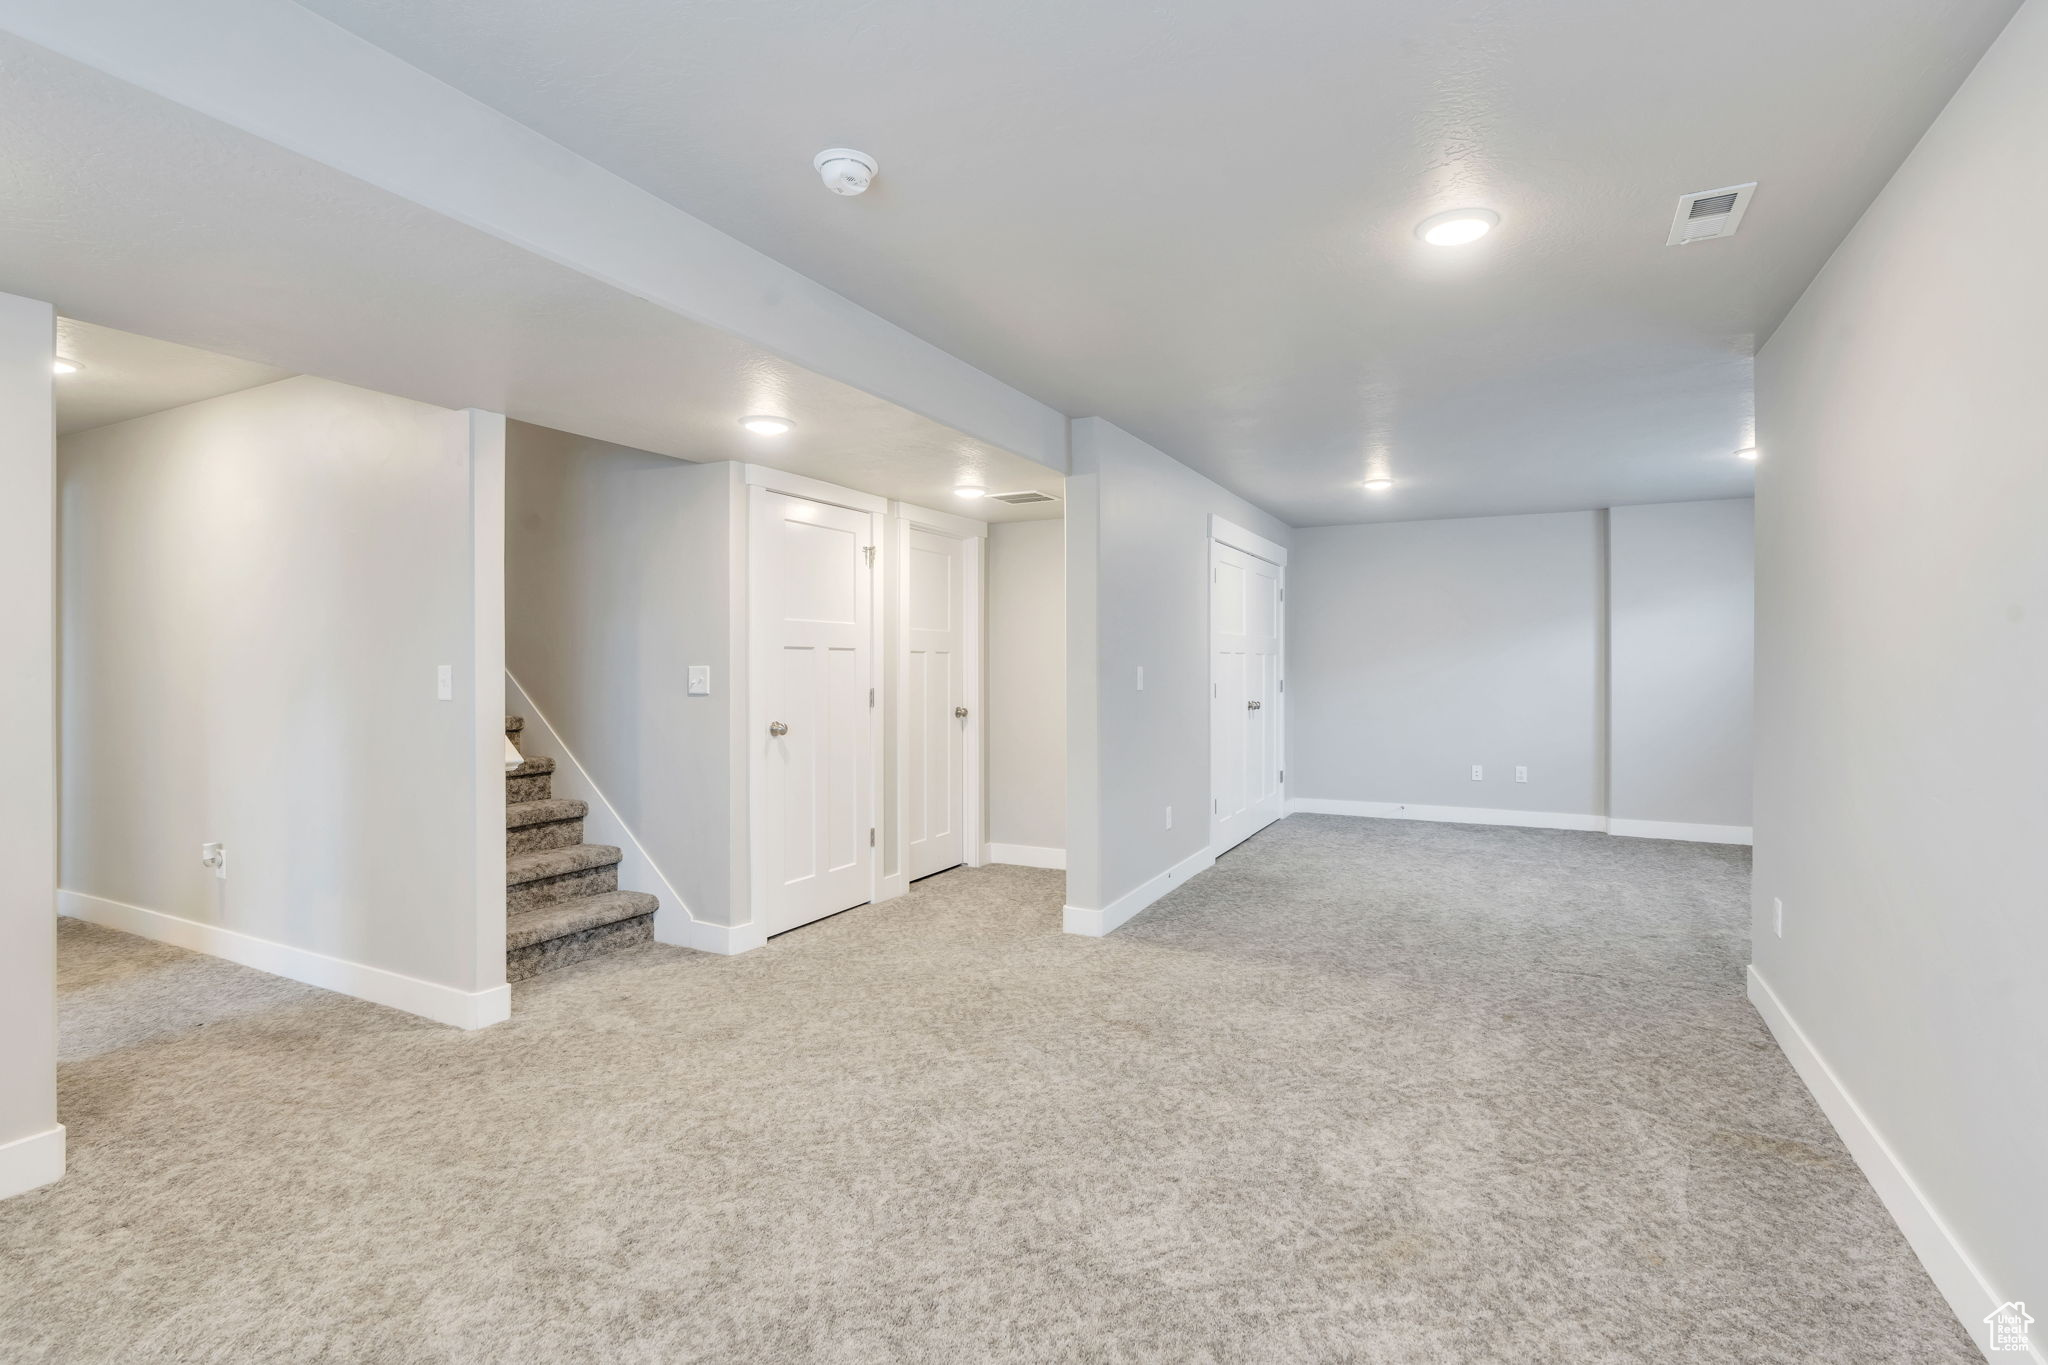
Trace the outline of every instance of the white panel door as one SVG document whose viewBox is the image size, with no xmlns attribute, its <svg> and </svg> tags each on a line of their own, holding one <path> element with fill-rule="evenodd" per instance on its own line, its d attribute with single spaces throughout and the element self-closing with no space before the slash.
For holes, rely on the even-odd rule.
<svg viewBox="0 0 2048 1365">
<path fill-rule="evenodd" d="M 905 534 L 905 600 L 904 629 L 907 660 L 902 681 L 906 721 L 904 777 L 908 875 L 913 880 L 959 865 L 964 859 L 963 751 L 968 709 L 964 694 L 965 600 L 968 543 L 961 539 L 912 527 Z"/>
<path fill-rule="evenodd" d="M 758 674 L 751 683 L 756 792 L 754 839 L 759 842 L 757 903 L 763 910 L 766 933 L 778 933 L 869 900 L 872 896 L 873 758 L 871 570 L 867 548 L 874 543 L 871 515 L 755 487 L 750 491 L 753 656 Z"/>
<path fill-rule="evenodd" d="M 1281 815 L 1280 693 L 1281 571 L 1276 565 L 1219 542 L 1212 542 L 1212 764 L 1213 768 L 1212 851 L 1218 855 L 1266 826 Z"/>
</svg>

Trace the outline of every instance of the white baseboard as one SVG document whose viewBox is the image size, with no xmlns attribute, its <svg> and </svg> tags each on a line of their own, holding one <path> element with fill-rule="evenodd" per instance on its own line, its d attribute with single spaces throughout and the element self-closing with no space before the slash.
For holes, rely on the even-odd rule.
<svg viewBox="0 0 2048 1365">
<path fill-rule="evenodd" d="M 464 1029 L 482 1028 L 509 1018 L 510 988 L 503 984 L 480 991 L 467 991 L 154 910 L 61 889 L 56 893 L 59 914 L 217 957 L 289 979 L 375 1003 Z"/>
<path fill-rule="evenodd" d="M 1751 827 L 1626 819 L 1611 817 L 1607 821 L 1608 833 L 1618 836 L 1738 845 L 1751 845 L 1754 841 Z"/>
<path fill-rule="evenodd" d="M 765 945 L 765 936 L 754 932 L 751 925 L 727 926 L 696 919 L 679 892 L 653 861 L 629 827 L 509 670 L 506 675 L 507 713 L 525 717 L 525 736 L 540 742 L 527 747 L 556 760 L 552 792 L 558 798 L 584 801 L 589 809 L 584 821 L 589 841 L 620 848 L 619 883 L 622 888 L 652 893 L 659 902 L 654 921 L 655 941 L 729 956 Z"/>
<path fill-rule="evenodd" d="M 65 1128 L 62 1124 L 0 1145 L 0 1200 L 59 1181 L 65 1170 Z"/>
<path fill-rule="evenodd" d="M 1748 996 L 1783 1051 L 1906 1238 L 1925 1270 L 1980 1349 L 1985 1350 L 1983 1315 L 2009 1300 L 2010 1295 L 1991 1285 L 1912 1176 L 1791 1015 L 1754 964 L 1748 968 Z M 2048 1365 L 2041 1343 L 2035 1343 L 2026 1358 L 2040 1365 Z"/>
<path fill-rule="evenodd" d="M 1109 934 L 1190 878 L 1213 866 L 1215 860 L 1210 850 L 1204 849 L 1157 875 L 1102 909 L 1091 909 L 1070 905 L 1064 906 L 1063 925 L 1065 932 L 1088 936 L 1100 937 Z"/>
<path fill-rule="evenodd" d="M 985 862 L 1046 869 L 1064 870 L 1066 863 L 1066 852 L 1064 848 L 1055 848 L 991 842 L 986 845 Z"/>
<path fill-rule="evenodd" d="M 1286 805 L 1288 813 L 1305 813 L 1466 824 L 1511 826 L 1600 832 L 1608 828 L 1605 816 L 1564 813 L 1305 798 L 1291 798 Z"/>
</svg>

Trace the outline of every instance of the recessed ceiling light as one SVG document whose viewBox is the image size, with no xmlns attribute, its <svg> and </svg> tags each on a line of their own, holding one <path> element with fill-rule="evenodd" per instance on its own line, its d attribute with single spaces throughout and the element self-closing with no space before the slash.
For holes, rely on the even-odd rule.
<svg viewBox="0 0 2048 1365">
<path fill-rule="evenodd" d="M 1390 490 L 1393 485 L 1393 480 L 1386 478 L 1371 478 L 1364 481 L 1363 486 L 1366 490 L 1374 492 L 1384 492 Z"/>
<path fill-rule="evenodd" d="M 785 434 L 793 429 L 793 423 L 783 418 L 764 415 L 742 417 L 739 424 L 748 431 L 761 436 L 775 436 Z"/>
<path fill-rule="evenodd" d="M 1750 462 L 1756 462 L 1759 458 L 1759 451 L 1757 447 L 1752 446 L 1735 451 L 1736 458 Z"/>
<path fill-rule="evenodd" d="M 962 485 L 954 489 L 955 496 L 967 499 L 979 499 L 985 497 L 987 490 L 983 487 L 975 485 Z"/>
<path fill-rule="evenodd" d="M 74 374 L 83 368 L 76 362 L 60 358 L 53 361 L 53 373 L 57 375 Z"/>
<path fill-rule="evenodd" d="M 1498 213 L 1482 208 L 1466 208 L 1435 214 L 1418 225 L 1416 232 L 1421 239 L 1432 245 L 1451 246 L 1468 244 L 1486 235 L 1500 220 Z"/>
</svg>

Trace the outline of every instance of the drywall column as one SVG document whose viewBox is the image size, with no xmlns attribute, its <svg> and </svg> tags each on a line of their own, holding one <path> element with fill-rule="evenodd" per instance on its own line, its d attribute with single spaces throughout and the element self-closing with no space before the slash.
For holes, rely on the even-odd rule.
<svg viewBox="0 0 2048 1365">
<path fill-rule="evenodd" d="M 1965 1326 L 1984 1344 L 1984 1317 L 2008 1299 L 2048 1300 L 2048 1164 L 2040 1160 L 2048 1101 L 2048 538 L 2041 525 L 2048 498 L 2048 333 L 2041 324 L 2048 260 L 2026 233 L 1982 229 L 2048 219 L 2048 179 L 2033 173 L 2048 137 L 2048 3 L 2024 5 L 1762 351 L 1758 363 L 1756 863 L 1751 994 Z"/>
<path fill-rule="evenodd" d="M 472 712 L 473 846 L 474 850 L 475 966 L 468 987 L 473 992 L 493 992 L 505 1008 L 480 1022 L 494 1022 L 510 1014 L 506 975 L 506 792 L 503 711 L 506 641 L 505 600 L 506 418 L 501 414 L 468 409 L 466 418 L 469 455 L 472 640 L 465 680 Z"/>
<path fill-rule="evenodd" d="M 56 1116 L 55 929 L 56 789 L 54 567 L 54 437 L 51 400 L 55 313 L 48 303 L 0 294 L 0 521 L 0 640 L 5 642 L 5 667 L 0 669 L 0 714 L 8 718 L 8 779 L 0 785 L 0 829 L 6 833 L 5 858 L 0 860 L 0 1198 L 55 1181 L 64 1173 L 64 1132 Z"/>
<path fill-rule="evenodd" d="M 1733 843 L 1750 841 L 1754 574 L 1752 499 L 1617 507 L 1608 512 L 1608 828 L 1614 834 Z"/>
</svg>

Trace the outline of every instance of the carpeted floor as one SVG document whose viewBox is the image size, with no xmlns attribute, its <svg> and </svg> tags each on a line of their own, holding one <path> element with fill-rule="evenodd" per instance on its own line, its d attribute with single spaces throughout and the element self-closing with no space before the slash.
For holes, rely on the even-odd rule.
<svg viewBox="0 0 2048 1365">
<path fill-rule="evenodd" d="M 1003 867 L 943 874 L 892 904 L 847 913 L 730 960 L 654 945 L 517 985 L 511 1022 L 473 1035 L 90 926 L 64 923 L 62 1114 L 73 1146 L 66 1181 L 0 1205 L 0 1361 L 398 1363 L 969 1362 L 1659 1362 L 1973 1362 L 1979 1358 L 1744 999 L 1747 857 L 1742 850 L 1571 833 L 1293 816 L 1106 940 L 1060 934 L 1061 874 Z"/>
</svg>

